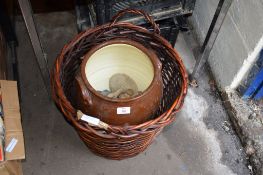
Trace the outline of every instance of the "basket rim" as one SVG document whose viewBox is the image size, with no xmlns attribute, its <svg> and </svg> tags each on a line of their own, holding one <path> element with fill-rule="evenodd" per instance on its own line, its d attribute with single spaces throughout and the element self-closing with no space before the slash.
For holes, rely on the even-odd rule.
<svg viewBox="0 0 263 175">
<path fill-rule="evenodd" d="M 117 23 L 109 23 L 89 29 L 80 33 L 73 38 L 70 42 L 63 47 L 61 53 L 56 59 L 54 68 L 52 74 L 53 75 L 51 79 L 53 99 L 57 104 L 60 108 L 65 117 L 71 122 L 76 129 L 86 132 L 90 132 L 99 136 L 103 138 L 114 138 L 118 137 L 122 138 L 129 137 L 134 137 L 142 133 L 149 132 L 153 132 L 157 129 L 165 126 L 171 123 L 175 118 L 174 114 L 178 112 L 182 107 L 184 100 L 185 95 L 186 97 L 188 84 L 188 79 L 185 67 L 180 56 L 176 49 L 172 47 L 170 43 L 157 33 L 151 32 L 145 28 L 126 22 L 119 22 Z M 108 28 L 120 28 L 118 27 L 131 29 L 140 32 L 150 35 L 153 35 L 165 48 L 169 50 L 169 52 L 177 62 L 179 65 L 179 69 L 181 73 L 182 78 L 182 82 L 181 91 L 177 98 L 174 101 L 172 105 L 169 109 L 159 116 L 155 118 L 138 125 L 121 126 L 117 126 L 109 125 L 105 133 L 97 132 L 102 129 L 95 126 L 91 126 L 86 123 L 81 122 L 75 117 L 77 113 L 77 111 L 71 104 L 65 95 L 63 88 L 60 81 L 60 66 L 66 53 L 70 52 L 70 49 L 78 43 L 82 38 L 100 30 L 104 30 L 104 31 Z M 62 91 L 56 92 L 59 88 Z"/>
</svg>

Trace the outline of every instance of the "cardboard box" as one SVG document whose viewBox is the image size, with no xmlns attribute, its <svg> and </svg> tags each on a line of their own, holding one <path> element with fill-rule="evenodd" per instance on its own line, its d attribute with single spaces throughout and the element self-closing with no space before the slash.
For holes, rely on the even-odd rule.
<svg viewBox="0 0 263 175">
<path fill-rule="evenodd" d="M 17 83 L 16 81 L 12 81 L 0 80 L 0 88 L 2 96 L 2 103 L 4 116 L 5 136 L 5 159 L 6 161 L 0 163 L 0 174 L 9 175 L 22 175 L 21 160 L 21 159 L 25 159 L 25 153 L 24 142 L 23 131 L 21 123 L 21 119 L 19 101 L 17 87 Z"/>
<path fill-rule="evenodd" d="M 11 161 L 7 161 L 0 163 L 0 174 L 3 175 L 23 175 L 22 170 L 21 161 L 19 160 L 9 160 Z"/>
</svg>

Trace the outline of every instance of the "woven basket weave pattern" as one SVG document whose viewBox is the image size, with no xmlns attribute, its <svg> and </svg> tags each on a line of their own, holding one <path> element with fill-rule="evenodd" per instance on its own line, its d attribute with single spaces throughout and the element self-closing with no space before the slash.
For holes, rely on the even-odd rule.
<svg viewBox="0 0 263 175">
<path fill-rule="evenodd" d="M 54 66 L 52 80 L 53 94 L 53 98 L 67 119 L 77 131 L 81 138 L 91 151 L 107 158 L 114 159 L 122 159 L 134 156 L 146 149 L 163 127 L 171 123 L 175 118 L 175 114 L 182 106 L 184 98 L 186 94 L 187 84 L 187 76 L 183 64 L 179 55 L 168 42 L 158 34 L 159 31 L 157 26 L 152 19 L 148 15 L 141 11 L 135 10 L 126 10 L 121 12 L 116 16 L 111 24 L 108 24 L 91 29 L 79 34 L 67 45 L 63 49 L 56 61 Z M 122 127 L 120 126 L 109 126 L 107 130 L 92 126 L 84 122 L 77 119 L 76 115 L 77 111 L 72 104 L 72 96 L 71 91 L 72 85 L 76 72 L 81 64 L 82 58 L 91 48 L 103 42 L 119 38 L 127 38 L 140 43 L 147 48 L 154 50 L 158 57 L 162 63 L 163 96 L 158 110 L 151 120 L 139 125 Z M 150 32 L 144 28 L 128 23 L 124 23 L 116 22 L 118 18 L 127 12 L 144 15 L 154 28 L 154 33 Z"/>
</svg>

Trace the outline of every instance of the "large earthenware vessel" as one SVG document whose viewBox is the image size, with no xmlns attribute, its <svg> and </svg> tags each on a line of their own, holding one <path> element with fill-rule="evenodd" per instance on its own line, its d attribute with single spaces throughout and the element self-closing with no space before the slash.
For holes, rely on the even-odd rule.
<svg viewBox="0 0 263 175">
<path fill-rule="evenodd" d="M 142 123 L 146 121 L 155 113 L 158 108 L 163 92 L 163 87 L 161 72 L 162 67 L 161 63 L 154 52 L 150 49 L 148 49 L 139 43 L 128 39 L 113 39 L 100 44 L 93 48 L 85 55 L 81 65 L 80 70 L 75 79 L 76 81 L 76 106 L 82 111 L 87 114 L 100 119 L 106 123 L 114 125 L 133 125 Z M 116 98 L 112 98 L 102 95 L 99 91 L 109 90 L 109 80 L 111 76 L 118 73 L 125 74 L 134 80 L 138 87 L 138 90 L 142 92 L 142 93 L 132 97 L 122 99 Z"/>
</svg>

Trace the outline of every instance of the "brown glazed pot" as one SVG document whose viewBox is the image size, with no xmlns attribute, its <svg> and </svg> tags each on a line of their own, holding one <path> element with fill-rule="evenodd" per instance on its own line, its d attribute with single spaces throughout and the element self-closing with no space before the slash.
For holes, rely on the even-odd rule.
<svg viewBox="0 0 263 175">
<path fill-rule="evenodd" d="M 154 52 L 146 48 L 140 44 L 131 40 L 125 39 L 114 39 L 98 45 L 90 50 L 85 56 L 80 68 L 79 73 L 75 76 L 76 105 L 81 111 L 88 115 L 98 118 L 106 123 L 113 125 L 136 125 L 145 122 L 149 117 L 155 113 L 158 108 L 163 92 L 163 86 L 161 72 L 162 67 L 161 63 Z M 138 87 L 142 92 L 140 95 L 124 99 L 110 98 L 96 91 L 108 88 L 109 77 L 115 73 L 125 73 L 131 77 L 137 83 Z M 119 111 L 121 107 L 130 107 L 130 113 L 122 114 L 117 114 L 117 110 Z"/>
</svg>

